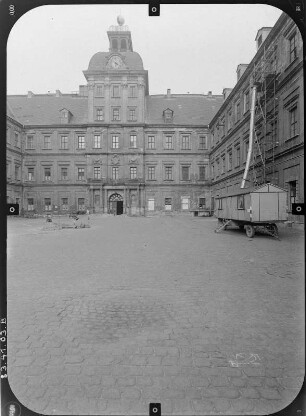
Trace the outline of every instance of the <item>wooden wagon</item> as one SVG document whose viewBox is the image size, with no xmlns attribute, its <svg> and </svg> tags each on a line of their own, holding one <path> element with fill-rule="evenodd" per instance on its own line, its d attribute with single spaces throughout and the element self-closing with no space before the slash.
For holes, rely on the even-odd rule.
<svg viewBox="0 0 306 416">
<path fill-rule="evenodd" d="M 278 231 L 276 223 L 287 221 L 288 216 L 287 211 L 287 192 L 283 189 L 277 186 L 268 183 L 256 188 L 243 189 L 232 194 L 222 195 L 215 197 L 216 204 L 215 215 L 218 219 L 219 225 L 215 232 L 218 232 L 230 225 L 235 225 L 245 230 L 248 237 L 254 237 L 256 229 L 263 229 L 269 234 L 278 238 Z"/>
</svg>

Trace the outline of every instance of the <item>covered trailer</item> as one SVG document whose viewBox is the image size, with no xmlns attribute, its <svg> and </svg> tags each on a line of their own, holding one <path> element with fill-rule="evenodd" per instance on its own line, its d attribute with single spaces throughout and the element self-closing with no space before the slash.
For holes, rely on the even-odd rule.
<svg viewBox="0 0 306 416">
<path fill-rule="evenodd" d="M 286 221 L 288 217 L 287 210 L 287 192 L 283 189 L 277 186 L 268 183 L 255 188 L 243 189 L 232 194 L 222 195 L 215 197 L 216 203 L 215 216 L 218 218 L 219 226 L 216 232 L 222 229 L 226 229 L 227 225 L 233 224 L 245 229 L 247 237 L 253 237 L 257 228 L 263 228 L 271 235 L 278 237 L 277 222 L 282 222 Z"/>
</svg>

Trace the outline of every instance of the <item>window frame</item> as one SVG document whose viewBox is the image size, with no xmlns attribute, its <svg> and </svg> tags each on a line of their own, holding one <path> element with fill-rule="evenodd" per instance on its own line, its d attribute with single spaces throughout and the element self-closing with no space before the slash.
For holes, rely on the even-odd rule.
<svg viewBox="0 0 306 416">
<path fill-rule="evenodd" d="M 182 134 L 181 149 L 182 150 L 191 150 L 191 145 L 190 134 L 184 134 L 183 136 Z"/>
<path fill-rule="evenodd" d="M 148 135 L 147 148 L 151 150 L 156 149 L 155 135 Z M 150 139 L 152 139 L 153 137 L 153 141 L 150 141 Z"/>
<path fill-rule="evenodd" d="M 85 143 L 85 136 L 78 135 L 77 145 L 77 149 L 80 150 L 84 150 L 86 148 Z"/>
<path fill-rule="evenodd" d="M 133 180 L 137 179 L 137 167 L 133 166 L 130 166 L 130 170 L 129 168 L 130 174 L 130 179 Z"/>
<path fill-rule="evenodd" d="M 78 167 L 77 170 L 77 180 L 80 181 L 85 181 L 85 168 L 83 167 Z M 83 173 L 83 175 L 80 175 L 80 173 Z"/>
<path fill-rule="evenodd" d="M 111 138 L 112 136 L 111 148 L 114 149 L 119 149 L 119 135 L 112 135 Z"/>
<path fill-rule="evenodd" d="M 130 145 L 129 147 L 133 149 L 137 148 L 137 134 L 130 134 Z"/>
<path fill-rule="evenodd" d="M 68 148 L 68 136 L 64 135 L 61 135 L 60 138 L 60 149 L 63 150 L 67 150 Z"/>
<path fill-rule="evenodd" d="M 93 141 L 93 148 L 96 149 L 101 149 L 102 145 L 101 147 L 101 134 L 94 134 Z"/>
<path fill-rule="evenodd" d="M 188 165 L 182 165 L 181 168 L 181 180 L 184 181 L 190 181 L 190 166 Z M 187 172 L 187 177 L 186 174 L 185 173 Z M 185 175 L 186 177 L 184 177 Z"/>
<path fill-rule="evenodd" d="M 164 168 L 165 179 L 163 180 L 168 181 L 173 181 L 173 166 L 171 165 L 165 165 Z"/>
<path fill-rule="evenodd" d="M 156 180 L 156 166 L 148 166 L 147 175 L 147 179 L 150 180 Z"/>
</svg>

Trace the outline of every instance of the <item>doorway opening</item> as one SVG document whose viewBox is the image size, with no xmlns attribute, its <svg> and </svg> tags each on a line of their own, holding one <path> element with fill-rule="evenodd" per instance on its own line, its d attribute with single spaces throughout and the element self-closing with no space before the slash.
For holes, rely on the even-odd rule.
<svg viewBox="0 0 306 416">
<path fill-rule="evenodd" d="M 109 198 L 109 212 L 115 215 L 122 215 L 123 213 L 123 198 L 120 194 L 116 193 L 113 193 Z"/>
</svg>

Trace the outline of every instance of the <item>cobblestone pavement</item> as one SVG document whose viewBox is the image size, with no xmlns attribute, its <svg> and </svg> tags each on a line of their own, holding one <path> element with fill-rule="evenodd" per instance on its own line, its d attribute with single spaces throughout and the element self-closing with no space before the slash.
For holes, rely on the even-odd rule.
<svg viewBox="0 0 306 416">
<path fill-rule="evenodd" d="M 266 235 L 258 235 L 249 240 L 238 228 L 215 234 L 216 220 L 212 218 L 197 218 L 182 215 L 142 218 L 102 216 L 91 216 L 91 228 L 47 231 L 42 219 L 8 219 L 8 372 L 11 388 L 22 404 L 39 413 L 54 414 L 147 415 L 150 402 L 161 402 L 162 415 L 267 414 L 279 410 L 291 403 L 301 388 L 304 374 L 304 306 L 303 229 L 297 226 L 280 229 L 281 242 Z"/>
</svg>

